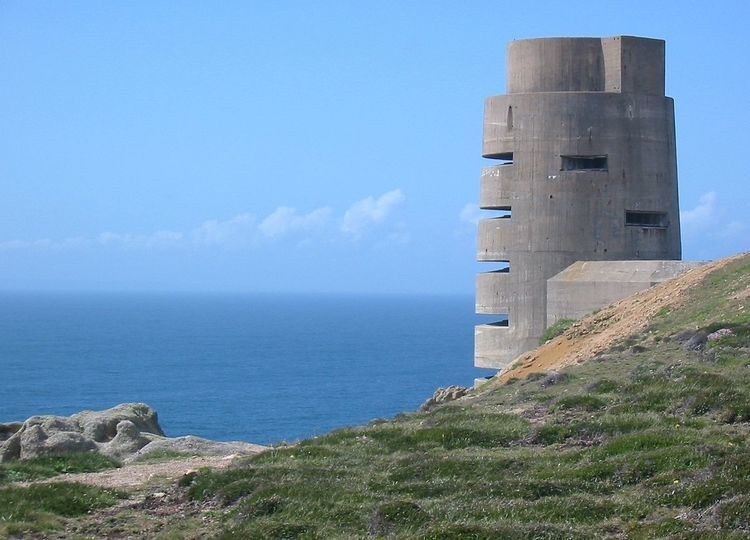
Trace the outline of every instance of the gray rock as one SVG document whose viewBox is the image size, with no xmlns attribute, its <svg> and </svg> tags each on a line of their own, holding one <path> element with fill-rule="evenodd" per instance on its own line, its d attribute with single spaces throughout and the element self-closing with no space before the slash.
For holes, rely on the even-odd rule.
<svg viewBox="0 0 750 540">
<path fill-rule="evenodd" d="M 698 351 L 702 350 L 707 340 L 708 333 L 703 330 L 686 330 L 679 333 L 674 336 L 676 340 L 682 343 L 685 349 Z"/>
<path fill-rule="evenodd" d="M 57 456 L 75 453 L 96 452 L 98 449 L 96 443 L 92 440 L 79 433 L 73 432 L 56 432 L 49 436 L 39 445 L 24 445 L 22 440 L 22 449 L 21 458 L 24 459 L 45 456 Z"/>
<path fill-rule="evenodd" d="M 20 437 L 13 437 L 8 440 L 0 443 L 0 463 L 14 459 L 18 459 L 20 456 L 21 445 L 20 444 Z"/>
<path fill-rule="evenodd" d="M 734 333 L 731 329 L 727 328 L 722 328 L 711 333 L 707 337 L 707 341 L 710 342 L 717 340 L 723 337 L 734 335 Z"/>
<path fill-rule="evenodd" d="M 229 442 L 223 442 L 210 440 L 194 436 L 184 436 L 173 438 L 157 438 L 150 442 L 138 451 L 131 459 L 131 461 L 137 461 L 157 451 L 172 452 L 193 456 L 226 456 L 240 454 L 252 454 L 257 453 L 260 447 L 256 445 L 248 443 L 235 441 Z"/>
<path fill-rule="evenodd" d="M 152 438 L 150 438 L 139 431 L 135 424 L 128 420 L 123 420 L 116 425 L 116 434 L 109 443 L 99 445 L 101 453 L 116 459 L 122 459 L 134 454 L 151 442 L 154 435 L 150 434 Z"/>
<path fill-rule="evenodd" d="M 23 423 L 19 422 L 12 422 L 14 423 L 0 424 L 0 443 L 7 440 L 20 430 L 23 426 Z"/>
<path fill-rule="evenodd" d="M 79 424 L 83 433 L 97 442 L 109 442 L 117 435 L 117 426 L 122 421 L 130 421 L 139 431 L 164 436 L 164 433 L 159 425 L 156 411 L 144 403 L 125 403 L 104 411 L 83 411 L 70 417 Z"/>
<path fill-rule="evenodd" d="M 441 404 L 456 400 L 467 395 L 470 389 L 466 387 L 453 385 L 445 388 L 438 388 L 433 395 L 420 406 L 419 410 L 422 412 L 426 412 Z"/>
<path fill-rule="evenodd" d="M 32 416 L 23 423 L 27 428 L 31 426 L 39 426 L 44 432 L 63 431 L 79 431 L 80 428 L 77 422 L 73 418 L 58 416 L 46 415 L 44 416 Z"/>
<path fill-rule="evenodd" d="M 20 442 L 18 459 L 26 459 L 44 456 L 62 455 L 70 453 L 96 451 L 96 444 L 90 439 L 77 432 L 69 431 L 60 431 L 49 434 L 38 424 L 31 424 L 19 432 L 17 440 Z"/>
<path fill-rule="evenodd" d="M 218 442 L 191 436 L 172 438 L 166 438 L 158 422 L 157 413 L 150 406 L 140 403 L 127 403 L 102 411 L 84 411 L 68 417 L 56 416 L 34 416 L 22 423 L 0 424 L 0 462 L 12 460 L 84 452 L 98 452 L 119 460 L 130 461 L 158 450 L 170 451 L 193 456 L 226 456 L 236 454 L 255 454 L 265 447 L 241 442 Z"/>
<path fill-rule="evenodd" d="M 39 424 L 30 424 L 22 428 L 17 435 L 20 441 L 20 454 L 17 458 L 24 459 L 31 458 L 40 455 L 41 449 L 44 445 L 48 435 Z"/>
<path fill-rule="evenodd" d="M 705 344 L 707 341 L 707 332 L 699 329 L 693 336 L 689 338 L 685 344 L 685 347 L 691 350 L 699 351 L 703 349 Z"/>
<path fill-rule="evenodd" d="M 549 387 L 559 383 L 567 378 L 566 375 L 560 373 L 556 371 L 550 371 L 542 380 L 540 384 L 543 388 Z"/>
</svg>

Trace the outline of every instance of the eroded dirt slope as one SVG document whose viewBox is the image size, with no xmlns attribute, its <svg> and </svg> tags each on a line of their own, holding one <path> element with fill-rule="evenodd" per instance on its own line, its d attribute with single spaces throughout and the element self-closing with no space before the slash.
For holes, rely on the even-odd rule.
<svg viewBox="0 0 750 540">
<path fill-rule="evenodd" d="M 504 382 L 512 378 L 521 378 L 533 373 L 555 371 L 570 365 L 582 363 L 633 335 L 645 331 L 651 319 L 663 309 L 679 307 L 685 300 L 687 291 L 702 282 L 711 272 L 749 255 L 743 253 L 716 261 L 691 270 L 675 278 L 635 294 L 582 319 L 574 324 L 561 335 L 536 349 L 519 356 L 507 369 L 496 377 L 497 381 Z M 737 294 L 738 299 L 747 299 L 750 295 L 750 286 Z"/>
</svg>

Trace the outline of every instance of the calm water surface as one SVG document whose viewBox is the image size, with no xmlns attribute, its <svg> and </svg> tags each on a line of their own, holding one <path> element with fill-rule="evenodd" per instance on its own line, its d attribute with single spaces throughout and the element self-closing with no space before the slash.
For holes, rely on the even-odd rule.
<svg viewBox="0 0 750 540">
<path fill-rule="evenodd" d="M 471 384 L 474 377 L 489 374 L 472 367 L 473 327 L 473 297 L 213 295 L 83 294 L 4 294 L 0 296 L 0 421 L 20 420 L 35 414 L 70 414 L 83 409 L 99 409 L 130 401 L 147 402 L 159 412 L 161 423 L 168 435 L 194 434 L 220 440 L 244 440 L 262 443 L 292 440 L 416 408 L 438 385 Z"/>
</svg>

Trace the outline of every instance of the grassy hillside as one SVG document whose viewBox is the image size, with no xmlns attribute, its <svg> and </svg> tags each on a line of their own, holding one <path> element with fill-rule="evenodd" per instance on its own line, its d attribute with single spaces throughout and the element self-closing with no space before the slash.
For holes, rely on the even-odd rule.
<svg viewBox="0 0 750 540">
<path fill-rule="evenodd" d="M 123 493 L 72 483 L 41 484 L 25 487 L 10 485 L 18 482 L 28 482 L 47 479 L 63 474 L 70 473 L 103 471 L 121 466 L 118 462 L 98 454 L 72 454 L 67 456 L 51 457 L 44 457 L 0 463 L 0 537 L 37 531 L 60 529 L 62 519 L 84 515 L 97 509 L 112 506 L 119 498 L 127 496 Z"/>
<path fill-rule="evenodd" d="M 541 348 L 525 356 L 513 370 L 463 399 L 424 413 L 412 413 L 271 450 L 224 471 L 203 470 L 187 475 L 174 486 L 145 486 L 124 493 L 71 483 L 0 486 L 0 535 L 28 530 L 50 537 L 142 536 L 173 538 L 222 536 L 226 538 L 346 538 L 387 537 L 435 539 L 534 538 L 748 538 L 750 527 L 750 256 L 741 256 L 652 289 L 576 323 Z M 31 464 L 14 463 L 0 468 L 0 483 L 50 476 L 67 469 L 94 470 L 114 464 L 50 460 Z"/>
<path fill-rule="evenodd" d="M 258 455 L 238 468 L 224 472 L 203 471 L 180 481 L 190 499 L 220 501 L 226 537 L 346 538 L 373 535 L 421 538 L 574 538 L 609 537 L 746 538 L 750 530 L 750 257 L 744 256 L 718 268 L 672 303 L 667 302 L 637 334 L 622 337 L 588 362 L 556 372 L 490 384 L 470 398 L 451 403 L 429 413 L 405 414 L 391 421 L 344 430 Z M 724 327 L 726 336 L 707 341 L 707 335 Z"/>
</svg>

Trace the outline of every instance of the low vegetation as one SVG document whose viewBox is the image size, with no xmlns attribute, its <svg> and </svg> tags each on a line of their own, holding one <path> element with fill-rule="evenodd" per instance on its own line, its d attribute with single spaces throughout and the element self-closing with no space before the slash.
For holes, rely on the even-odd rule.
<svg viewBox="0 0 750 540">
<path fill-rule="evenodd" d="M 119 521 L 110 515 L 94 522 L 95 537 L 122 533 L 123 520 L 140 527 L 139 518 L 176 537 L 273 538 L 400 538 L 439 539 L 550 538 L 748 538 L 750 530 L 750 255 L 722 266 L 654 316 L 646 330 L 624 337 L 585 363 L 554 372 L 534 374 L 502 384 L 493 380 L 468 396 L 425 413 L 411 413 L 269 450 L 221 471 L 206 469 L 184 475 L 166 497 L 152 498 L 121 512 Z M 41 484 L 22 488 L 15 484 L 0 489 L 0 532 L 37 530 L 98 519 L 76 517 L 113 504 L 120 493 L 72 484 Z M 28 473 L 18 463 L 0 467 L 0 478 L 20 479 Z M 177 504 L 181 514 L 168 507 L 157 513 L 158 504 Z M 44 470 L 60 468 L 36 463 Z"/>
<path fill-rule="evenodd" d="M 98 453 L 76 453 L 63 456 L 57 456 L 41 457 L 23 460 L 16 460 L 0 463 L 0 486 L 5 483 L 11 482 L 28 481 L 49 478 L 66 473 L 95 472 L 120 467 L 121 463 Z"/>
<path fill-rule="evenodd" d="M 136 463 L 156 463 L 170 461 L 178 459 L 183 459 L 191 457 L 191 454 L 183 452 L 167 449 L 158 449 L 136 458 Z"/>
<path fill-rule="evenodd" d="M 716 271 L 678 307 L 659 313 L 643 335 L 629 336 L 617 346 L 585 364 L 550 375 L 539 374 L 503 385 L 493 385 L 470 399 L 448 404 L 432 412 L 401 415 L 392 421 L 343 430 L 258 455 L 236 468 L 221 472 L 202 471 L 180 481 L 189 499 L 216 501 L 225 507 L 225 537 L 341 538 L 391 535 L 400 538 L 570 538 L 613 537 L 741 538 L 750 533 L 750 448 L 747 443 L 750 429 L 750 256 Z M 732 330 L 711 341 L 707 337 L 720 328 Z"/>
<path fill-rule="evenodd" d="M 14 483 L 51 478 L 61 474 L 83 472 L 96 472 L 121 466 L 118 462 L 97 453 L 83 453 L 64 456 L 44 457 L 0 463 L 0 537 L 16 534 L 57 529 L 63 526 L 63 518 L 67 518 L 84 515 L 96 509 L 110 506 L 125 494 L 80 484 L 61 482 L 19 486 Z"/>
<path fill-rule="evenodd" d="M 539 344 L 542 345 L 548 341 L 560 335 L 566 330 L 577 321 L 573 319 L 564 318 L 557 321 L 552 325 L 547 328 L 539 339 Z"/>
</svg>

